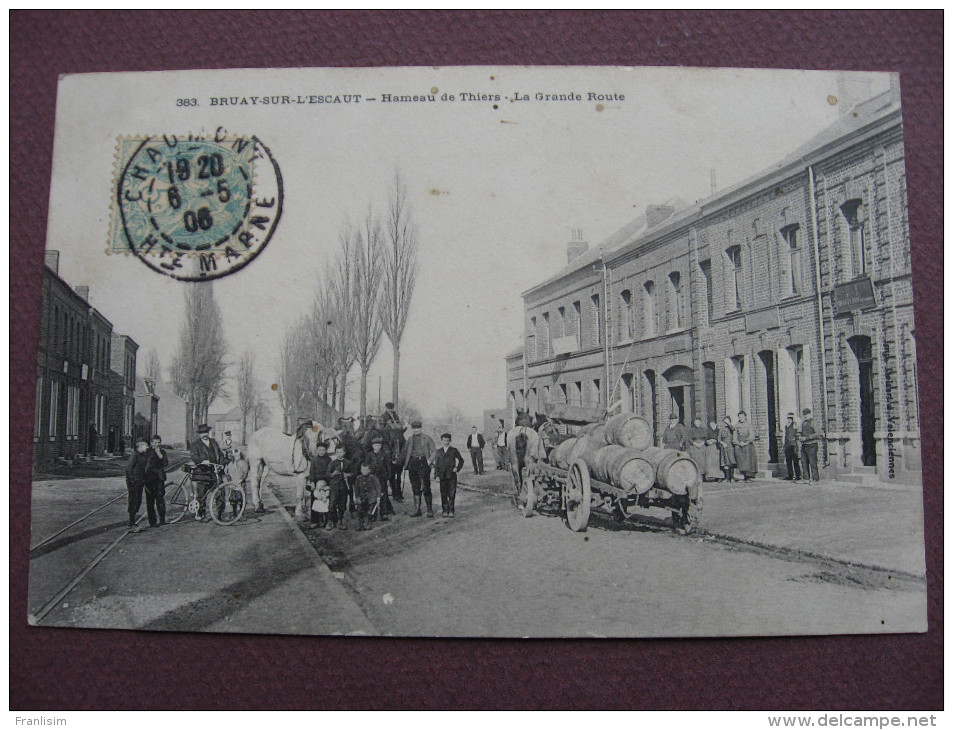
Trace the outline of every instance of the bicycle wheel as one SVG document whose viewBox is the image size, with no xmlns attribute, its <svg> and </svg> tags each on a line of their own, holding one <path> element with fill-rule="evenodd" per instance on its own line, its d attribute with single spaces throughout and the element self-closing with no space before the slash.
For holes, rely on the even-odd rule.
<svg viewBox="0 0 953 730">
<path fill-rule="evenodd" d="M 208 512 L 215 523 L 222 525 L 230 525 L 235 523 L 242 517 L 245 507 L 245 495 L 242 487 L 230 482 L 226 482 L 215 487 L 207 497 Z"/>
<path fill-rule="evenodd" d="M 174 488 L 171 493 L 166 499 L 166 519 L 167 523 L 176 523 L 180 521 L 184 515 L 189 512 L 189 505 L 193 498 L 190 480 L 186 477 L 181 480 Z"/>
</svg>

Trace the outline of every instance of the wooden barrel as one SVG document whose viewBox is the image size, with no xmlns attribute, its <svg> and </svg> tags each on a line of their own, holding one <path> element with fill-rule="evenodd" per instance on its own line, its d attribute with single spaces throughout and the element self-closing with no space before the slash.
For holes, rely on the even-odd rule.
<svg viewBox="0 0 953 730">
<path fill-rule="evenodd" d="M 589 423 L 579 429 L 576 436 L 581 436 L 589 434 L 594 428 L 601 424 L 595 423 Z"/>
<path fill-rule="evenodd" d="M 634 491 L 640 494 L 646 492 L 656 483 L 656 468 L 644 455 L 642 451 L 623 447 L 618 447 L 608 465 L 610 481 L 613 485 L 630 492 Z"/>
<path fill-rule="evenodd" d="M 625 451 L 624 447 L 613 445 L 608 445 L 598 449 L 594 454 L 591 461 L 587 460 L 591 475 L 596 479 L 609 484 L 613 484 L 612 478 L 608 467 L 611 460 L 619 451 Z"/>
<path fill-rule="evenodd" d="M 563 469 L 568 469 L 570 463 L 569 455 L 576 442 L 577 438 L 570 438 L 556 446 L 550 453 L 549 458 L 549 462 L 553 465 Z"/>
<path fill-rule="evenodd" d="M 582 457 L 588 450 L 590 441 L 588 435 L 580 435 L 575 441 L 575 442 L 571 448 L 568 457 L 568 464 L 572 464 L 576 459 Z"/>
<path fill-rule="evenodd" d="M 589 465 L 596 457 L 596 452 L 605 446 L 609 445 L 605 438 L 606 434 L 604 424 L 598 424 L 585 436 L 588 440 L 588 444 L 586 449 L 582 456 Z"/>
<path fill-rule="evenodd" d="M 630 413 L 624 413 L 612 417 L 606 424 L 606 439 L 608 443 L 636 449 L 644 449 L 653 445 L 653 434 L 648 421 L 640 416 Z"/>
<path fill-rule="evenodd" d="M 656 483 L 673 494 L 680 495 L 686 494 L 689 487 L 698 483 L 700 477 L 698 467 L 687 453 L 671 449 L 653 447 L 642 450 L 643 457 L 649 461 L 656 469 Z"/>
</svg>

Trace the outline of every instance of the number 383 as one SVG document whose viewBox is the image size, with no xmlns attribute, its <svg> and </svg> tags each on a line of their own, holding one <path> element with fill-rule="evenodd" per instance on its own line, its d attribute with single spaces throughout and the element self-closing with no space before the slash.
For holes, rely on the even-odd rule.
<svg viewBox="0 0 953 730">
<path fill-rule="evenodd" d="M 193 98 L 181 98 L 176 100 L 176 106 L 182 107 L 186 107 L 191 106 L 191 107 L 198 106 L 197 99 Z"/>
</svg>

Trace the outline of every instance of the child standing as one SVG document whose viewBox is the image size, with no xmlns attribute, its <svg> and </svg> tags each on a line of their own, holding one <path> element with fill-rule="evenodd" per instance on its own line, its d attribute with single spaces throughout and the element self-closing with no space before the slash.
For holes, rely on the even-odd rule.
<svg viewBox="0 0 953 730">
<path fill-rule="evenodd" d="M 360 473 L 357 477 L 354 484 L 354 498 L 359 520 L 357 531 L 370 530 L 369 514 L 380 507 L 381 487 L 377 476 L 371 473 L 371 464 L 365 461 L 361 466 Z"/>
</svg>

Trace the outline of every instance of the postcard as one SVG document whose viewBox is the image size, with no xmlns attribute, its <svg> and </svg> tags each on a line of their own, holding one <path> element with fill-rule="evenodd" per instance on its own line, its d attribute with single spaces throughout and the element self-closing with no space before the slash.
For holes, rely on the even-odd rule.
<svg viewBox="0 0 953 730">
<path fill-rule="evenodd" d="M 470 637 L 700 637 L 925 632 L 927 627 L 917 354 L 899 75 L 887 73 L 742 69 L 488 66 L 484 67 L 252 69 L 65 75 L 59 82 L 35 400 L 29 619 L 34 626 L 232 633 Z"/>
</svg>

